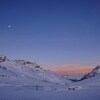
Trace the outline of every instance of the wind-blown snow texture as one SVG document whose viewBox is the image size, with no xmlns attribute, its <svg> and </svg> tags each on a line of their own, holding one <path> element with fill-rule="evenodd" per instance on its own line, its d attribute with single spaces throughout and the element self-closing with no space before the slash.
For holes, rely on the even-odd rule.
<svg viewBox="0 0 100 100">
<path fill-rule="evenodd" d="M 89 73 L 86 75 L 85 75 L 77 81 L 75 82 L 71 81 L 69 78 L 63 77 L 54 73 L 44 69 L 40 66 L 37 63 L 23 60 L 10 60 L 5 56 L 0 56 L 0 100 L 46 100 L 56 100 L 54 99 L 61 100 L 100 100 L 100 66 L 98 66 Z"/>
</svg>

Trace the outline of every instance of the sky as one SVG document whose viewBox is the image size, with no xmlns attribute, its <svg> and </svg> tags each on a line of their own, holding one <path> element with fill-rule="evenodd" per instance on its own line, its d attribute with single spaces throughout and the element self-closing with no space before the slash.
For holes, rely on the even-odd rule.
<svg viewBox="0 0 100 100">
<path fill-rule="evenodd" d="M 40 64 L 40 65 L 45 66 L 52 70 L 53 69 L 57 69 L 55 70 L 62 68 L 63 72 L 65 73 L 68 68 L 73 68 L 77 70 L 76 66 L 77 64 L 80 71 L 81 73 L 82 69 L 82 67 L 86 68 L 86 72 L 87 71 L 87 67 L 90 68 L 99 64 L 100 64 L 100 0 L 0 0 L 0 53 L 1 55 L 5 55 L 11 59 L 23 59 L 33 61 L 35 61 Z"/>
</svg>

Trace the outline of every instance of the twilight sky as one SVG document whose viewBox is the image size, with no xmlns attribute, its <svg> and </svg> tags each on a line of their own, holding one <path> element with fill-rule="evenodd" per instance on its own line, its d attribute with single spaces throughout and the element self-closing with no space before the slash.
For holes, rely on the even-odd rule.
<svg viewBox="0 0 100 100">
<path fill-rule="evenodd" d="M 99 64 L 100 64 L 100 0 L 0 0 L 0 54 L 5 55 L 12 59 L 24 59 L 38 62 L 41 65 L 48 66 L 50 69 L 55 68 L 60 68 L 60 66 L 64 66 L 63 69 L 67 68 L 70 65 L 78 65 L 78 67 L 89 66 L 95 66 Z"/>
</svg>

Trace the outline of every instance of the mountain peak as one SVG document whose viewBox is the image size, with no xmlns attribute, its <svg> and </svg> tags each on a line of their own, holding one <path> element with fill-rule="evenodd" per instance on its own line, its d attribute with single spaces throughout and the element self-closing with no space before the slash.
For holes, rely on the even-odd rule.
<svg viewBox="0 0 100 100">
<path fill-rule="evenodd" d="M 100 70 L 100 65 L 98 65 L 92 70 Z"/>
<path fill-rule="evenodd" d="M 0 62 L 3 62 L 7 60 L 7 57 L 3 55 L 0 55 Z"/>
</svg>

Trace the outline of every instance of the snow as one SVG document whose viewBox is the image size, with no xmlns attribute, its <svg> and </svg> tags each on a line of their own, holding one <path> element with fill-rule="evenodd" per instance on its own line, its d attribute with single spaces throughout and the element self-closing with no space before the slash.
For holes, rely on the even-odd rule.
<svg viewBox="0 0 100 100">
<path fill-rule="evenodd" d="M 0 62 L 0 84 L 6 83 L 7 84 L 20 84 L 18 85 L 26 84 L 33 85 L 31 84 L 35 85 L 39 84 L 39 85 L 43 84 L 41 85 L 48 86 L 48 85 L 53 86 L 63 85 L 66 83 L 64 82 L 69 83 L 72 81 L 63 78 L 63 77 L 54 73 L 44 69 L 36 63 L 35 62 L 31 62 L 23 60 L 7 60 L 3 62 Z"/>
<path fill-rule="evenodd" d="M 99 70 L 100 72 L 100 67 L 98 67 L 98 66 L 85 76 L 87 77 L 81 80 L 81 77 L 79 81 L 73 82 L 69 79 L 75 79 L 75 77 L 71 76 L 65 76 L 63 77 L 59 75 L 44 69 L 36 63 L 23 60 L 10 60 L 6 59 L 1 61 L 0 64 L 0 100 L 57 100 L 55 99 L 60 100 L 100 100 L 100 75 Z M 1 57 L 1 59 L 3 58 L 5 57 Z M 76 78 L 79 79 L 79 77 Z M 92 74 L 92 78 L 91 76 Z"/>
<path fill-rule="evenodd" d="M 32 88 L 26 87 L 0 87 L 0 100 L 100 100 L 100 88 L 90 89 L 78 90 L 74 91 L 66 90 L 62 90 L 58 91 L 54 90 L 36 90 Z"/>
<path fill-rule="evenodd" d="M 98 66 L 100 65 L 96 66 L 96 68 L 95 68 L 89 73 L 83 76 L 81 79 L 82 80 L 94 77 L 100 74 L 100 66 Z"/>
</svg>

